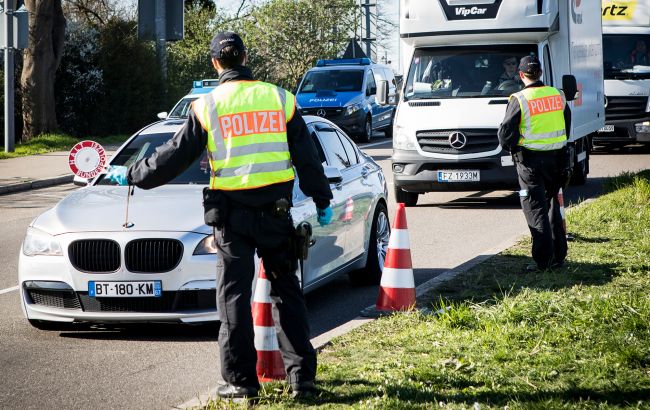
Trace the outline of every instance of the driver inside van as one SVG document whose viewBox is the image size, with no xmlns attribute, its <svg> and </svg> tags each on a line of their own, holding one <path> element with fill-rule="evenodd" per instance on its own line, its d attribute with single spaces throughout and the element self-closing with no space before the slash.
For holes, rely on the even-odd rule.
<svg viewBox="0 0 650 410">
<path fill-rule="evenodd" d="M 518 64 L 518 60 L 516 56 L 510 56 L 505 59 L 502 64 L 504 71 L 498 79 L 497 84 L 499 86 L 507 81 L 511 81 L 520 82 L 521 80 L 519 79 L 517 66 Z"/>
</svg>

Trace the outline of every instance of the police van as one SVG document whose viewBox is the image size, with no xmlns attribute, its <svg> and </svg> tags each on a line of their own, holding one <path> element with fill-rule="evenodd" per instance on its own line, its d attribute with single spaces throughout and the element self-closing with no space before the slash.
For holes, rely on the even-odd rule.
<svg viewBox="0 0 650 410">
<path fill-rule="evenodd" d="M 392 167 L 396 200 L 410 206 L 416 205 L 419 194 L 440 190 L 471 191 L 514 188 L 518 187 L 515 167 L 509 153 L 501 149 L 497 135 L 510 95 L 523 87 L 518 75 L 518 62 L 523 56 L 536 55 L 542 63 L 544 84 L 564 89 L 572 114 L 569 147 L 574 167 L 575 182 L 584 183 L 589 172 L 588 137 L 604 126 L 604 106 L 600 4 L 592 1 L 562 0 L 401 0 L 400 17 L 400 47 L 403 66 L 408 69 L 394 119 Z M 380 82 L 378 92 L 380 104 L 388 100 L 386 85 Z"/>
<path fill-rule="evenodd" d="M 388 66 L 372 63 L 369 58 L 355 59 L 319 60 L 314 68 L 310 69 L 303 77 L 298 87 L 296 94 L 298 108 L 303 115 L 314 115 L 323 117 L 333 122 L 360 142 L 368 142 L 372 137 L 374 131 L 384 131 L 386 136 L 392 137 L 392 126 L 394 107 L 390 105 L 380 106 L 376 101 L 377 81 L 387 81 L 389 98 L 395 98 L 396 86 L 395 79 L 392 69 Z"/>
<path fill-rule="evenodd" d="M 204 79 L 202 80 L 194 80 L 190 92 L 179 100 L 169 113 L 167 112 L 161 112 L 157 114 L 157 117 L 162 120 L 169 119 L 187 118 L 188 113 L 191 103 L 200 96 L 208 93 L 214 89 L 219 83 L 219 79 Z"/>
<path fill-rule="evenodd" d="M 594 136 L 594 143 L 598 145 L 636 143 L 634 142 L 650 143 L 650 0 L 602 0 L 603 43 L 605 86 L 605 107 L 606 125 Z"/>
</svg>

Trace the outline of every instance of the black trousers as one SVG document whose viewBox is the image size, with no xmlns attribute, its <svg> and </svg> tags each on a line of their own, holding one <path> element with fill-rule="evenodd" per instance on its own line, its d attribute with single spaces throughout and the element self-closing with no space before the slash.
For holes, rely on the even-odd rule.
<svg viewBox="0 0 650 410">
<path fill-rule="evenodd" d="M 557 195 L 561 187 L 564 155 L 560 151 L 542 152 L 524 151 L 514 156 L 520 188 L 520 199 L 523 211 L 532 236 L 532 257 L 540 269 L 548 269 L 551 265 L 563 263 L 566 256 L 568 247 Z"/>
<path fill-rule="evenodd" d="M 294 229 L 290 216 L 278 218 L 265 211 L 235 208 L 231 210 L 227 223 L 216 235 L 218 252 L 218 262 L 217 307 L 220 313 L 221 323 L 218 340 L 220 351 L 222 377 L 228 383 L 240 386 L 259 387 L 256 371 L 256 355 L 251 307 L 252 283 L 255 274 L 254 263 L 254 251 L 262 258 L 267 276 L 271 284 L 271 297 L 273 304 L 273 318 L 278 334 L 278 339 L 289 383 L 296 383 L 315 380 L 316 371 L 316 353 L 311 344 L 305 301 L 295 270 L 297 265 L 295 257 L 290 249 L 290 239 Z"/>
</svg>

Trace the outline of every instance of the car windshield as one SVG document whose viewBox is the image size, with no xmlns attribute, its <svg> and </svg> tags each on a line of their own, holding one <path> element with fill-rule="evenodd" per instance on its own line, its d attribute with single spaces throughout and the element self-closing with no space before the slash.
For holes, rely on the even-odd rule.
<svg viewBox="0 0 650 410">
<path fill-rule="evenodd" d="M 404 95 L 405 99 L 425 99 L 487 97 L 505 97 L 522 89 L 523 85 L 518 75 L 518 63 L 521 58 L 527 55 L 535 54 L 537 46 L 529 45 L 505 45 L 496 47 L 430 48 L 422 48 L 415 51 L 410 68 Z"/>
<path fill-rule="evenodd" d="M 306 74 L 301 86 L 299 93 L 315 93 L 323 91 L 333 91 L 337 92 L 356 91 L 360 91 L 362 87 L 364 72 L 363 70 L 351 70 L 322 70 L 310 71 Z"/>
<path fill-rule="evenodd" d="M 128 166 L 140 159 L 150 156 L 154 152 L 156 148 L 164 144 L 173 137 L 173 133 L 153 134 L 139 135 L 129 142 L 127 146 L 112 160 L 111 165 L 117 165 Z M 169 184 L 209 184 L 210 172 L 210 168 L 207 157 L 207 152 L 203 152 L 202 155 L 181 174 L 172 180 Z M 112 183 L 102 177 L 98 181 L 97 185 L 111 185 Z"/>
<path fill-rule="evenodd" d="M 198 96 L 191 97 L 186 97 L 180 100 L 174 107 L 168 116 L 170 118 L 187 118 L 189 110 L 191 106 L 191 102 L 198 98 Z"/>
<path fill-rule="evenodd" d="M 605 79 L 646 79 L 650 78 L 650 35 L 632 35 L 608 34 L 603 36 L 603 46 Z"/>
</svg>

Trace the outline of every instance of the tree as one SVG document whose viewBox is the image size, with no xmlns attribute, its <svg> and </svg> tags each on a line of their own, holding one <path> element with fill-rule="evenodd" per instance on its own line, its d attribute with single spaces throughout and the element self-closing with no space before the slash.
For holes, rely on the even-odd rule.
<svg viewBox="0 0 650 410">
<path fill-rule="evenodd" d="M 294 88 L 304 73 L 315 64 L 316 60 L 324 58 L 333 58 L 343 50 L 349 38 L 349 28 L 353 26 L 356 6 L 354 0 L 332 0 L 328 1 L 298 0 L 271 0 L 252 11 L 250 17 L 243 19 L 241 31 L 248 48 L 250 64 L 260 79 L 280 84 L 289 89 Z"/>
<path fill-rule="evenodd" d="M 23 140 L 27 140 L 42 133 L 55 130 L 57 126 L 54 89 L 55 75 L 63 54 L 66 21 L 61 6 L 61 0 L 25 0 L 25 6 L 29 13 L 29 46 L 24 52 L 24 60 L 21 81 L 23 92 Z"/>
</svg>

